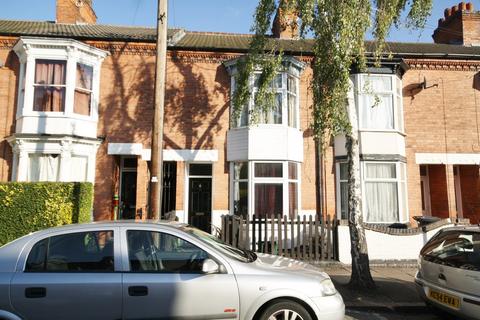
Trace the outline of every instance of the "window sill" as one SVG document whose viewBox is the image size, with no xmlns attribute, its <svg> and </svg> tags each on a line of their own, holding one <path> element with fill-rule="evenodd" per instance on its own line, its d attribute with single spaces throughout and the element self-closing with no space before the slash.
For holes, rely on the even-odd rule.
<svg viewBox="0 0 480 320">
<path fill-rule="evenodd" d="M 70 119 L 85 121 L 92 122 L 98 122 L 98 117 L 80 115 L 78 114 L 66 114 L 62 112 L 29 112 L 31 113 L 22 114 L 18 116 L 17 115 L 16 121 L 17 120 L 28 117 L 35 118 L 62 118 L 67 120 Z"/>
<path fill-rule="evenodd" d="M 265 129 L 276 129 L 283 128 L 287 129 L 296 130 L 300 132 L 302 132 L 302 130 L 293 127 L 287 126 L 280 124 L 258 124 L 258 125 L 239 127 L 230 127 L 229 131 L 230 130 L 235 131 L 242 130 L 246 130 Z"/>
<path fill-rule="evenodd" d="M 360 132 L 364 132 L 381 133 L 395 133 L 400 135 L 406 137 L 406 134 L 407 133 L 396 130 L 382 129 L 361 129 L 357 130 Z"/>
</svg>

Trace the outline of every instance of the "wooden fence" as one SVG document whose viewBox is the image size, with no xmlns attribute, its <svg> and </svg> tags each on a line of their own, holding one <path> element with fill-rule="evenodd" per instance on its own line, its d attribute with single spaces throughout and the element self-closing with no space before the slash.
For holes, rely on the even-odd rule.
<svg viewBox="0 0 480 320">
<path fill-rule="evenodd" d="M 254 216 L 250 221 L 237 216 L 226 215 L 222 217 L 222 224 L 221 239 L 225 242 L 237 248 L 248 249 L 256 252 L 273 254 L 305 261 L 313 261 L 338 260 L 338 248 L 337 229 L 339 222 L 329 217 L 326 219 L 319 219 L 319 217 L 305 216 L 294 219 L 290 219 L 285 216 L 272 216 L 268 218 Z"/>
</svg>

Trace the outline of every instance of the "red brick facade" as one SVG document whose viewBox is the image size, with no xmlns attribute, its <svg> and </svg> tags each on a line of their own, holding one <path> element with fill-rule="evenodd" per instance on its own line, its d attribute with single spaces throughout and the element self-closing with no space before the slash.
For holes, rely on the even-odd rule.
<svg viewBox="0 0 480 320">
<path fill-rule="evenodd" d="M 480 195 L 479 163 L 469 163 L 469 158 L 458 163 L 445 159 L 445 163 L 418 163 L 417 154 L 480 154 L 480 112 L 477 76 L 480 69 L 480 56 L 468 60 L 450 59 L 424 59 L 420 55 L 416 58 L 409 57 L 405 62 L 411 67 L 403 76 L 403 105 L 406 147 L 408 210 L 410 217 L 422 215 L 422 198 L 420 184 L 420 164 L 428 165 L 431 208 L 431 214 L 440 217 L 463 217 L 457 212 L 455 184 L 456 178 L 460 185 L 463 216 L 475 222 L 480 221 Z M 230 212 L 230 168 L 226 158 L 226 139 L 230 124 L 231 78 L 223 63 L 242 54 L 239 50 L 197 50 L 177 49 L 168 52 L 164 142 L 166 150 L 218 150 L 218 160 L 213 163 L 212 183 L 213 211 Z M 144 149 L 149 149 L 153 113 L 154 43 L 133 43 L 88 40 L 88 44 L 111 52 L 101 66 L 99 111 L 97 134 L 102 140 L 96 159 L 94 218 L 98 220 L 114 218 L 114 197 L 120 193 L 120 156 L 108 154 L 108 145 L 112 143 L 141 143 Z M 0 68 L 0 133 L 3 138 L 0 144 L 0 180 L 6 181 L 12 178 L 12 149 L 4 139 L 15 132 L 15 118 L 18 90 L 19 59 L 11 49 L 18 38 L 0 37 L 0 59 L 5 65 Z M 301 210 L 309 213 L 316 211 L 316 177 L 315 144 L 310 132 L 312 95 L 310 89 L 312 70 L 308 65 L 311 61 L 307 54 L 296 58 L 308 64 L 300 77 L 299 102 L 304 155 L 301 165 Z M 324 175 L 323 206 L 326 214 L 335 215 L 337 211 L 336 168 L 333 146 L 324 153 Z M 138 156 L 136 188 L 136 212 L 146 218 L 149 180 L 147 161 Z M 188 192 L 185 179 L 186 163 L 178 160 L 176 184 L 176 211 L 185 211 L 185 196 Z M 70 0 L 59 1 L 58 22 L 74 23 L 61 7 Z M 94 23 L 93 14 L 84 21 Z M 454 166 L 457 167 L 459 180 L 455 177 Z"/>
</svg>

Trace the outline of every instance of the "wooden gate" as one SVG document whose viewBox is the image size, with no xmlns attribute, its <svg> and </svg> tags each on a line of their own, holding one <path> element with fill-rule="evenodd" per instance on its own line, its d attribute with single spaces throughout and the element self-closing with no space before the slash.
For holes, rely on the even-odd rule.
<svg viewBox="0 0 480 320">
<path fill-rule="evenodd" d="M 290 219 L 286 216 L 259 217 L 255 216 L 248 220 L 238 216 L 226 215 L 222 217 L 222 226 L 221 239 L 225 242 L 237 248 L 248 249 L 257 252 L 266 253 L 307 261 L 325 261 L 338 259 L 338 245 L 337 234 L 338 220 L 331 219 L 330 216 L 324 219 L 303 216 L 296 219 Z"/>
</svg>

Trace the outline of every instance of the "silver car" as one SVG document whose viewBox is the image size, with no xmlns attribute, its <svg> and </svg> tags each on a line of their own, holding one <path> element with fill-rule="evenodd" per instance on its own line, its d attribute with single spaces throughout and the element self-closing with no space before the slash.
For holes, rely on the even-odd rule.
<svg viewBox="0 0 480 320">
<path fill-rule="evenodd" d="M 0 320 L 36 319 L 87 319 L 91 320 L 142 319 L 254 319 L 303 320 L 318 319 L 339 320 L 344 318 L 345 307 L 342 298 L 336 290 L 328 275 L 309 265 L 298 261 L 241 250 L 229 246 L 210 235 L 184 224 L 175 223 L 133 222 L 110 222 L 59 227 L 37 232 L 16 240 L 0 248 Z"/>
<path fill-rule="evenodd" d="M 454 227 L 441 230 L 428 242 L 421 251 L 419 259 L 419 268 L 415 280 L 420 295 L 427 303 L 435 308 L 469 319 L 480 319 L 480 227 Z"/>
</svg>

